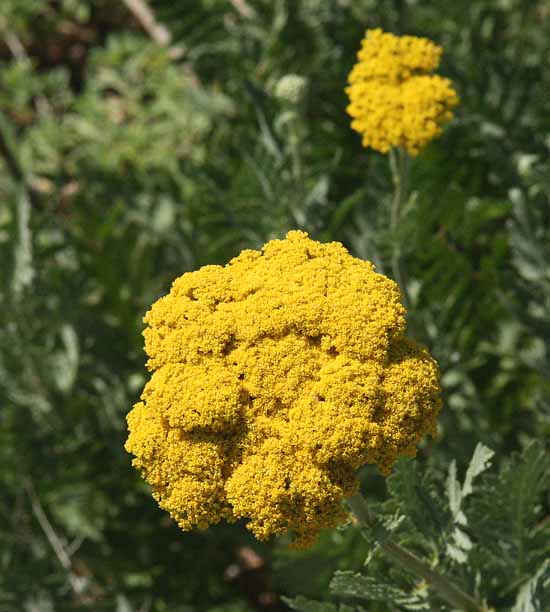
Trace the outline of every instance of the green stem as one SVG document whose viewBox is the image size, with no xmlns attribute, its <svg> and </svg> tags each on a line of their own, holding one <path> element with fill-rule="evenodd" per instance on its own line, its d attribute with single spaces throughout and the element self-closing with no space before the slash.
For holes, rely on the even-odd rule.
<svg viewBox="0 0 550 612">
<path fill-rule="evenodd" d="M 425 580 L 441 598 L 456 609 L 472 612 L 482 612 L 485 608 L 471 596 L 463 591 L 446 577 L 434 570 L 425 562 L 387 537 L 379 542 L 380 547 L 387 556 L 403 568 Z M 368 529 L 374 524 L 366 501 L 360 493 L 346 500 L 353 515 L 361 527 Z"/>
<path fill-rule="evenodd" d="M 393 182 L 394 186 L 394 193 L 391 206 L 390 217 L 390 231 L 392 239 L 392 252 L 391 265 L 392 273 L 402 292 L 404 304 L 407 309 L 410 307 L 410 302 L 405 275 L 402 266 L 400 247 L 398 239 L 398 232 L 402 210 L 408 199 L 410 158 L 405 150 L 399 148 L 397 149 L 391 149 L 389 156 Z"/>
<path fill-rule="evenodd" d="M 296 185 L 300 186 L 302 181 L 302 167 L 300 151 L 299 117 L 295 115 L 290 122 L 289 129 L 289 142 L 291 154 L 293 177 Z"/>
</svg>

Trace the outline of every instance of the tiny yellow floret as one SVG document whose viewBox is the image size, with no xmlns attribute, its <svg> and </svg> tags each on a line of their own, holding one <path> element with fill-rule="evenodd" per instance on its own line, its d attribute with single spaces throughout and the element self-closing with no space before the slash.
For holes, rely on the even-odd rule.
<svg viewBox="0 0 550 612">
<path fill-rule="evenodd" d="M 414 456 L 417 444 L 426 433 L 434 433 L 440 407 L 438 366 L 425 349 L 404 336 L 405 315 L 396 283 L 375 271 L 371 263 L 352 257 L 339 242 L 324 244 L 311 240 L 305 232 L 291 231 L 284 240 L 271 240 L 259 251 L 245 250 L 225 266 L 207 266 L 176 279 L 169 294 L 159 299 L 146 314 L 145 343 L 151 377 L 128 418 L 129 435 L 125 448 L 135 456 L 133 462 L 152 487 L 155 500 L 186 530 L 207 527 L 222 520 L 248 519 L 248 528 L 260 539 L 292 531 L 296 546 L 309 545 L 322 529 L 333 527 L 345 519 L 341 501 L 358 491 L 357 469 L 366 463 L 375 464 L 386 475 L 399 455 Z"/>
<path fill-rule="evenodd" d="M 352 129 L 362 134 L 362 144 L 385 154 L 393 147 L 402 147 L 414 156 L 441 133 L 441 124 L 453 118 L 452 110 L 458 103 L 458 96 L 450 80 L 431 73 L 438 68 L 442 51 L 441 47 L 427 39 L 413 36 L 398 36 L 376 29 L 367 31 L 358 55 L 358 60 L 348 77 L 349 87 L 345 88 L 351 102 L 346 110 L 352 118 Z"/>
</svg>

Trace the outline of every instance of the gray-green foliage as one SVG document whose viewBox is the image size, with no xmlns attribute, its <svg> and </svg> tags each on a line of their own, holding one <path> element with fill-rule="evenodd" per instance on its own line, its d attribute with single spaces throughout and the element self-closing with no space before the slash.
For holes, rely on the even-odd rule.
<svg viewBox="0 0 550 612">
<path fill-rule="evenodd" d="M 451 463 L 445 481 L 430 472 L 420 477 L 409 459 L 402 459 L 388 481 L 389 500 L 377 509 L 379 522 L 399 514 L 404 520 L 390 522 L 394 525 L 381 531 L 373 538 L 371 528 L 365 534 L 371 550 L 362 572 L 338 571 L 329 585 L 333 596 L 351 606 L 362 606 L 366 609 L 397 610 L 447 609 L 428 584 L 392 564 L 377 546 L 377 541 L 389 537 L 397 539 L 466 591 L 475 596 L 488 609 L 499 610 L 543 612 L 550 598 L 550 526 L 544 511 L 550 485 L 550 458 L 542 444 L 532 442 L 521 454 L 503 462 L 498 472 L 491 468 L 492 451 L 481 444 L 477 446 L 463 479 L 457 477 L 456 463 Z M 304 612 L 317 609 L 312 602 L 304 598 L 295 598 L 292 603 L 293 608 Z"/>
<path fill-rule="evenodd" d="M 320 240 L 339 240 L 389 274 L 392 247 L 399 247 L 411 295 L 410 332 L 428 345 L 441 365 L 445 398 L 440 433 L 416 462 L 402 461 L 387 484 L 391 499 L 384 505 L 384 480 L 366 471 L 362 482 L 380 519 L 373 540 L 389 531 L 492 602 L 527 612 L 543 600 L 549 577 L 540 545 L 549 503 L 539 496 L 533 439 L 548 441 L 550 396 L 549 174 L 550 88 L 548 6 L 544 0 L 458 0 L 447 6 L 409 1 L 272 0 L 156 0 L 147 4 L 173 38 L 166 47 L 153 42 L 122 1 L 94 0 L 3 0 L 0 4 L 0 586 L 0 610 L 235 610 L 283 606 L 272 592 L 324 600 L 333 570 L 359 572 L 366 553 L 352 528 L 325 534 L 309 552 L 287 551 L 286 541 L 260 546 L 238 524 L 184 536 L 157 508 L 123 450 L 126 412 L 139 395 L 146 376 L 141 334 L 143 313 L 177 275 L 205 264 L 224 263 L 238 252 L 299 226 Z M 391 181 L 386 157 L 363 149 L 346 116 L 345 82 L 365 28 L 380 26 L 395 32 L 427 35 L 445 47 L 441 73 L 454 79 L 462 100 L 455 121 L 412 163 L 411 198 L 395 236 L 387 230 Z M 401 608 L 426 601 L 425 587 L 400 574 L 370 574 L 371 568 L 387 569 L 373 544 L 362 587 L 396 598 Z M 267 566 L 227 580 L 243 546 L 253 546 Z M 491 470 L 483 470 L 483 449 L 464 483 L 467 464 L 479 440 L 495 451 Z M 291 74 L 303 79 L 299 95 L 281 96 L 277 85 Z M 293 607 L 348 612 L 357 602 L 318 605 L 295 599 Z M 534 504 L 526 509 L 512 493 L 520 475 L 532 482 L 523 494 Z M 524 462 L 506 464 L 508 455 L 527 446 Z M 497 592 L 514 567 L 509 592 Z M 352 574 L 340 574 L 336 586 Z"/>
</svg>

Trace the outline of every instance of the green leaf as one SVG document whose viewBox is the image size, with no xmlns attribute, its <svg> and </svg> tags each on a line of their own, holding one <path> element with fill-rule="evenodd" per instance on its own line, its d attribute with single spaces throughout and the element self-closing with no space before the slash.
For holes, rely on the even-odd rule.
<svg viewBox="0 0 550 612">
<path fill-rule="evenodd" d="M 461 509 L 462 497 L 460 484 L 459 484 L 456 473 L 456 461 L 453 459 L 450 464 L 446 485 L 448 499 L 449 501 L 449 506 L 455 522 L 459 524 L 466 525 L 467 523 L 467 519 Z"/>
<path fill-rule="evenodd" d="M 322 175 L 315 183 L 308 193 L 305 197 L 304 206 L 307 208 L 314 205 L 319 204 L 325 204 L 326 202 L 329 189 L 329 179 L 326 175 Z"/>
<path fill-rule="evenodd" d="M 15 246 L 14 258 L 15 262 L 13 276 L 12 285 L 13 291 L 16 297 L 20 297 L 23 291 L 31 285 L 34 277 L 32 238 L 30 225 L 31 217 L 31 207 L 29 198 L 25 189 L 21 188 L 17 202 L 17 240 Z"/>
<path fill-rule="evenodd" d="M 475 478 L 491 466 L 491 459 L 494 455 L 494 451 L 485 446 L 481 443 L 478 443 L 476 447 L 466 473 L 465 479 L 462 488 L 462 498 L 464 498 L 472 493 L 473 489 L 472 485 Z"/>
<path fill-rule="evenodd" d="M 299 612 L 338 612 L 338 607 L 333 603 L 310 600 L 302 596 L 299 596 L 295 598 L 281 597 L 282 601 L 287 604 L 290 608 Z"/>
<path fill-rule="evenodd" d="M 410 594 L 395 586 L 382 580 L 380 577 L 375 578 L 352 572 L 346 571 L 336 572 L 330 584 L 330 591 L 336 595 L 347 597 L 353 597 L 370 601 L 381 602 L 385 604 L 392 603 L 396 606 L 401 606 L 406 609 L 413 610 L 428 609 L 429 605 L 424 596 L 424 592 L 414 592 Z"/>
<path fill-rule="evenodd" d="M 334 206 L 331 216 L 328 229 L 331 234 L 336 233 L 346 219 L 356 207 L 364 203 L 367 196 L 364 189 L 359 189 L 344 199 Z"/>
<path fill-rule="evenodd" d="M 116 597 L 116 612 L 135 612 L 135 610 L 128 599 L 122 594 L 118 594 Z"/>
<path fill-rule="evenodd" d="M 546 606 L 550 600 L 550 560 L 546 560 L 533 577 L 526 582 L 519 590 L 514 607 L 512 608 L 511 612 L 545 612 Z"/>
<path fill-rule="evenodd" d="M 526 447 L 521 455 L 515 455 L 500 471 L 498 475 L 487 474 L 483 478 L 483 484 L 478 494 L 471 497 L 468 511 L 469 519 L 469 528 L 475 536 L 478 549 L 485 551 L 485 572 L 498 567 L 506 579 L 524 579 L 532 569 L 532 564 L 548 557 L 550 550 L 548 528 L 544 522 L 539 525 L 543 510 L 541 496 L 546 493 L 550 484 L 550 457 L 544 446 L 539 441 L 533 441 Z M 487 562 L 490 553 L 491 564 Z"/>
<path fill-rule="evenodd" d="M 426 482 L 421 482 L 417 472 L 417 466 L 414 460 L 402 457 L 397 462 L 391 475 L 387 480 L 389 493 L 399 502 L 399 511 L 410 519 L 417 528 L 427 537 L 433 537 L 442 530 L 447 521 L 441 509 L 432 497 L 430 490 Z"/>
<path fill-rule="evenodd" d="M 375 601 L 392 601 L 404 595 L 399 588 L 381 583 L 373 578 L 356 573 L 347 571 L 336 572 L 330 584 L 330 588 L 331 592 L 337 595 Z"/>
<path fill-rule="evenodd" d="M 448 542 L 446 548 L 447 554 L 459 564 L 464 564 L 468 559 L 469 551 L 473 548 L 473 544 L 470 538 L 460 527 L 456 527 L 453 531 L 450 542 Z"/>
<path fill-rule="evenodd" d="M 64 349 L 53 355 L 51 364 L 55 381 L 60 391 L 67 393 L 73 386 L 77 375 L 79 360 L 79 349 L 78 338 L 76 333 L 74 327 L 68 324 L 65 324 L 61 327 L 60 334 Z"/>
</svg>

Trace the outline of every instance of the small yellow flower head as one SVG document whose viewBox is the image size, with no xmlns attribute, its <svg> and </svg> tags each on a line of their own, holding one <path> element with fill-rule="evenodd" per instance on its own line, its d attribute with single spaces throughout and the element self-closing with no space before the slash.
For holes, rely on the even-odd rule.
<svg viewBox="0 0 550 612">
<path fill-rule="evenodd" d="M 458 96 L 449 79 L 431 74 L 439 65 L 442 48 L 428 39 L 411 36 L 398 36 L 376 29 L 367 31 L 358 55 L 358 60 L 348 78 L 349 85 L 346 89 L 350 100 L 347 112 L 353 119 L 351 127 L 362 135 L 363 145 L 386 154 L 392 147 L 402 147 L 414 156 L 442 131 L 440 125 L 453 117 L 452 108 L 458 104 Z"/>
<path fill-rule="evenodd" d="M 260 540 L 292 530 L 298 547 L 310 544 L 322 528 L 333 527 L 345 518 L 340 501 L 358 490 L 357 469 L 367 463 L 376 464 L 387 475 L 399 454 L 414 456 L 419 439 L 435 430 L 440 404 L 437 366 L 426 350 L 404 336 L 405 322 L 398 287 L 393 281 L 375 272 L 371 263 L 352 257 L 340 243 L 320 244 L 301 231 L 291 231 L 284 240 L 272 240 L 259 251 L 246 250 L 225 266 L 207 266 L 176 279 L 169 294 L 159 299 L 146 314 L 145 343 L 152 375 L 139 401 L 128 415 L 129 436 L 125 448 L 135 455 L 133 462 L 152 486 L 155 499 L 186 531 L 194 527 L 204 528 L 221 520 L 248 519 L 248 527 Z"/>
</svg>

